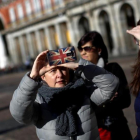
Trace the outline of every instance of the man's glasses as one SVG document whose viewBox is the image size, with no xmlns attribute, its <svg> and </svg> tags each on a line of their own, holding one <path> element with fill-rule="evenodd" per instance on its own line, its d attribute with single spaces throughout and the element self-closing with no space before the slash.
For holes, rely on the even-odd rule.
<svg viewBox="0 0 140 140">
<path fill-rule="evenodd" d="M 135 44 L 139 46 L 140 46 L 140 41 L 136 38 L 134 37 Z"/>
<path fill-rule="evenodd" d="M 96 48 L 93 47 L 87 46 L 83 48 L 81 47 L 78 48 L 79 52 L 82 52 L 84 49 L 85 52 L 89 52 L 94 49 Z"/>
</svg>

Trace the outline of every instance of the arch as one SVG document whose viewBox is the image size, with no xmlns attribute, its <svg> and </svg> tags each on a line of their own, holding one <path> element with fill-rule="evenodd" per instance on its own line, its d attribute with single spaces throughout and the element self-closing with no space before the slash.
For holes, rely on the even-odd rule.
<svg viewBox="0 0 140 140">
<path fill-rule="evenodd" d="M 126 23 L 129 28 L 131 28 L 135 26 L 135 22 L 134 11 L 131 5 L 126 3 L 122 5 L 120 11 L 122 14 L 121 15 L 121 19 L 126 18 Z"/>
<path fill-rule="evenodd" d="M 112 34 L 109 20 L 109 16 L 107 12 L 104 10 L 102 10 L 99 14 L 99 25 L 101 29 L 101 33 L 103 37 L 105 43 L 108 49 L 109 53 L 112 53 L 113 47 L 113 42 L 112 35 L 110 34 Z"/>
<path fill-rule="evenodd" d="M 81 36 L 85 34 L 90 31 L 90 27 L 89 29 L 90 25 L 89 27 L 89 22 L 87 18 L 83 16 L 79 19 L 78 27 L 79 27 L 80 34 Z"/>
<path fill-rule="evenodd" d="M 125 48 L 127 48 L 127 50 L 133 51 L 131 50 L 136 50 L 136 47 L 133 41 L 133 39 L 130 35 L 126 34 L 126 30 L 135 27 L 136 23 L 135 24 L 134 10 L 130 4 L 125 3 L 121 6 L 120 11 L 120 21 L 121 25 L 124 38 L 125 44 Z"/>
</svg>

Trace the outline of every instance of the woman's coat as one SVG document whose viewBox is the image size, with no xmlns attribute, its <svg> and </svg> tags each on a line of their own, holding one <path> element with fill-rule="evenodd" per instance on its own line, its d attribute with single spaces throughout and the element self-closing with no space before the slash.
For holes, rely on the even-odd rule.
<svg viewBox="0 0 140 140">
<path fill-rule="evenodd" d="M 77 71 L 76 70 L 76 74 L 80 75 L 82 78 L 94 83 L 97 87 L 91 86 L 90 91 L 90 95 L 89 97 L 89 93 L 85 93 L 85 96 L 84 101 L 77 113 L 78 117 L 78 134 L 77 136 L 72 138 L 65 136 L 59 136 L 55 134 L 55 128 L 56 120 L 57 116 L 53 112 L 49 110 L 47 104 L 37 92 L 42 83 L 38 81 L 35 81 L 29 77 L 29 73 L 26 74 L 21 81 L 18 87 L 15 91 L 13 95 L 12 99 L 10 103 L 10 111 L 15 120 L 23 124 L 28 124 L 32 123 L 36 126 L 36 130 L 38 138 L 41 140 L 71 140 L 69 139 L 78 140 L 100 140 L 99 135 L 97 123 L 94 110 L 91 106 L 91 101 L 95 103 L 96 105 L 100 105 L 105 102 L 109 100 L 114 95 L 117 90 L 119 83 L 119 81 L 117 77 L 103 69 L 85 60 L 81 59 L 79 63 L 79 67 Z"/>
</svg>

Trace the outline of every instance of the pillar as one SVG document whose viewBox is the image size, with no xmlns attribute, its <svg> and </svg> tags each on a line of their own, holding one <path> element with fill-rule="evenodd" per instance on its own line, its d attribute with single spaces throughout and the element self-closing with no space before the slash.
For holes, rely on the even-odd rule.
<svg viewBox="0 0 140 140">
<path fill-rule="evenodd" d="M 20 47 L 22 56 L 22 60 L 24 64 L 25 63 L 27 58 L 25 48 L 24 49 L 25 46 L 24 45 L 22 36 L 20 36 L 19 39 Z"/>
<path fill-rule="evenodd" d="M 45 33 L 45 38 L 47 38 L 48 45 L 48 49 L 51 50 L 53 50 L 53 46 L 51 40 L 52 39 L 50 35 L 50 32 L 48 27 L 46 27 L 45 29 L 44 27 Z"/>
<path fill-rule="evenodd" d="M 61 48 L 65 47 L 63 43 L 62 35 L 60 25 L 58 22 L 55 26 L 55 29 L 57 34 L 59 47 Z"/>
<path fill-rule="evenodd" d="M 29 51 L 30 57 L 32 58 L 36 57 L 35 56 L 33 49 L 33 46 L 30 33 L 28 33 L 26 34 L 27 40 Z"/>
<path fill-rule="evenodd" d="M 35 32 L 35 36 L 37 41 L 37 45 L 38 51 L 39 53 L 43 51 L 43 49 L 41 43 L 41 39 L 39 33 L 39 31 L 37 29 Z"/>
</svg>

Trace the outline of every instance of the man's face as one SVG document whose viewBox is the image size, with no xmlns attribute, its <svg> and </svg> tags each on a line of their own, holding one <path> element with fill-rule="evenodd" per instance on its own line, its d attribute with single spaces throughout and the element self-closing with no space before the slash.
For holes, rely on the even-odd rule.
<svg viewBox="0 0 140 140">
<path fill-rule="evenodd" d="M 56 88 L 60 87 L 63 87 L 67 85 L 69 81 L 69 72 L 68 68 L 62 67 L 55 67 L 53 68 L 44 74 L 44 76 L 42 76 L 42 79 L 51 87 L 58 87 Z"/>
</svg>

